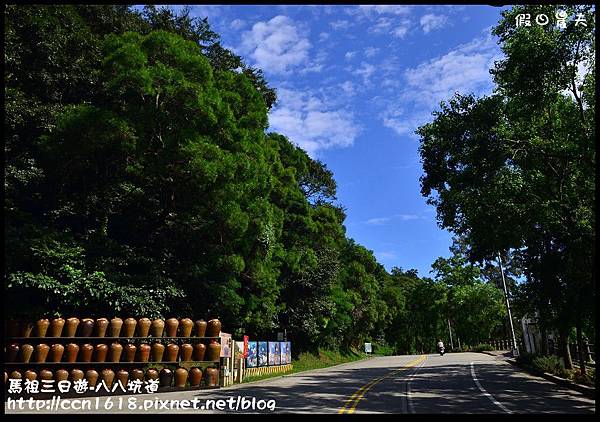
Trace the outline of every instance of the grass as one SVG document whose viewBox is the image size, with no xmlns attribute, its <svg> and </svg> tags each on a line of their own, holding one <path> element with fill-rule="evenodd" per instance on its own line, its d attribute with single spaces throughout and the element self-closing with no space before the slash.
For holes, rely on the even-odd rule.
<svg viewBox="0 0 600 422">
<path fill-rule="evenodd" d="M 344 363 L 356 361 L 367 358 L 364 353 L 354 350 L 344 352 L 320 349 L 317 354 L 306 352 L 299 355 L 298 359 L 292 359 L 293 370 L 283 373 L 276 373 L 245 377 L 243 383 L 267 379 L 283 375 L 287 375 L 300 372 L 328 367 Z"/>
</svg>

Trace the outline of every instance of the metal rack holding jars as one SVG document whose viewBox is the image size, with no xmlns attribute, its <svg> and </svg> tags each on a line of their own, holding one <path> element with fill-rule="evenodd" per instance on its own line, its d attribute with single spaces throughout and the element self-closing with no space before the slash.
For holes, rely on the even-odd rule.
<svg viewBox="0 0 600 422">
<path fill-rule="evenodd" d="M 126 320 L 129 324 L 128 329 L 115 318 L 111 319 L 109 331 L 107 318 L 98 318 L 91 329 L 89 322 L 75 330 L 70 330 L 67 337 L 61 336 L 63 329 L 48 332 L 38 328 L 34 333 L 45 335 L 36 337 L 22 336 L 5 337 L 5 386 L 9 378 L 38 379 L 68 380 L 73 381 L 85 379 L 91 388 L 103 381 L 110 389 L 119 379 L 125 387 L 128 380 L 140 380 L 159 379 L 159 391 L 219 388 L 221 384 L 222 363 L 220 356 L 220 336 L 192 336 L 188 317 L 181 320 L 184 324 L 177 330 L 179 323 L 173 318 L 167 320 L 167 324 L 160 324 L 161 320 L 152 321 L 152 331 L 148 331 L 148 318 L 142 318 L 139 330 L 131 331 L 133 317 Z M 205 334 L 206 322 L 199 320 L 196 324 L 196 334 Z M 220 332 L 220 321 L 210 320 L 212 334 Z M 125 332 L 126 336 L 104 336 L 107 332 L 111 334 Z M 17 334 L 31 334 L 31 330 L 20 330 Z M 162 326 L 165 333 L 175 335 L 163 336 Z M 134 333 L 147 335 L 133 336 Z"/>
</svg>

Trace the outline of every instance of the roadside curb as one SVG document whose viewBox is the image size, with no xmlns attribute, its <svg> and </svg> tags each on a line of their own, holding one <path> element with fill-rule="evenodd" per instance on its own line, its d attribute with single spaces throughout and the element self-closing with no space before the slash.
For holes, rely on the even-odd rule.
<svg viewBox="0 0 600 422">
<path fill-rule="evenodd" d="M 596 396 L 596 389 L 594 388 L 579 384 L 567 379 L 556 376 L 550 373 L 532 370 L 532 369 L 518 364 L 516 360 L 511 358 L 502 359 L 532 375 L 538 376 L 547 380 L 555 383 L 562 386 L 579 392 L 595 400 Z M 482 353 L 496 357 L 500 356 L 487 352 L 483 351 Z"/>
</svg>

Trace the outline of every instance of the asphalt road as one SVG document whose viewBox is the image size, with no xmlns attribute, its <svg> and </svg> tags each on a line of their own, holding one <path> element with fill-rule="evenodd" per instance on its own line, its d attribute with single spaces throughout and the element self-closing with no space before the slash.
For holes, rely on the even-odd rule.
<svg viewBox="0 0 600 422">
<path fill-rule="evenodd" d="M 381 357 L 343 365 L 214 390 L 176 392 L 132 396 L 110 397 L 113 405 L 111 412 L 129 414 L 128 403 L 139 410 L 146 402 L 150 413 L 173 413 L 170 400 L 176 401 L 197 399 L 198 407 L 205 403 L 205 399 L 230 400 L 223 411 L 238 412 L 242 410 L 228 410 L 228 406 L 242 406 L 237 397 L 246 397 L 246 405 L 254 397 L 256 401 L 263 400 L 263 410 L 249 408 L 245 411 L 271 413 L 270 407 L 275 406 L 274 412 L 291 413 L 516 413 L 595 413 L 595 401 L 584 396 L 580 393 L 557 385 L 544 379 L 526 374 L 500 358 L 478 353 L 457 353 L 459 354 Z M 98 413 L 106 403 L 107 397 L 101 397 L 92 407 L 92 413 Z M 195 413 L 220 413 L 220 410 L 180 409 L 176 412 Z M 6 414 L 16 412 L 5 405 Z M 162 401 L 162 405 L 153 401 L 156 397 Z M 57 411 L 41 410 L 44 414 Z M 85 411 L 72 411 L 69 413 L 84 413 Z M 127 402 L 133 397 L 135 402 Z"/>
</svg>

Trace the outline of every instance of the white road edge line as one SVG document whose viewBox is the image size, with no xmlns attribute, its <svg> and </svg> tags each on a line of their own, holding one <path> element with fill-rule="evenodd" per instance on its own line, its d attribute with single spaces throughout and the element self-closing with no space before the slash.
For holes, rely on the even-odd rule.
<svg viewBox="0 0 600 422">
<path fill-rule="evenodd" d="M 512 414 L 513 412 L 506 408 L 503 404 L 499 402 L 489 393 L 484 389 L 479 381 L 476 376 L 474 368 L 474 362 L 470 362 L 471 368 L 471 374 L 474 381 L 477 386 L 482 393 L 487 397 L 497 406 L 507 413 Z"/>
<path fill-rule="evenodd" d="M 408 378 L 406 385 L 406 393 L 407 407 L 408 413 L 414 414 L 416 413 L 410 396 L 411 392 L 410 384 L 414 376 L 418 371 L 419 368 L 423 366 L 427 358 L 425 358 L 415 369 Z"/>
</svg>

